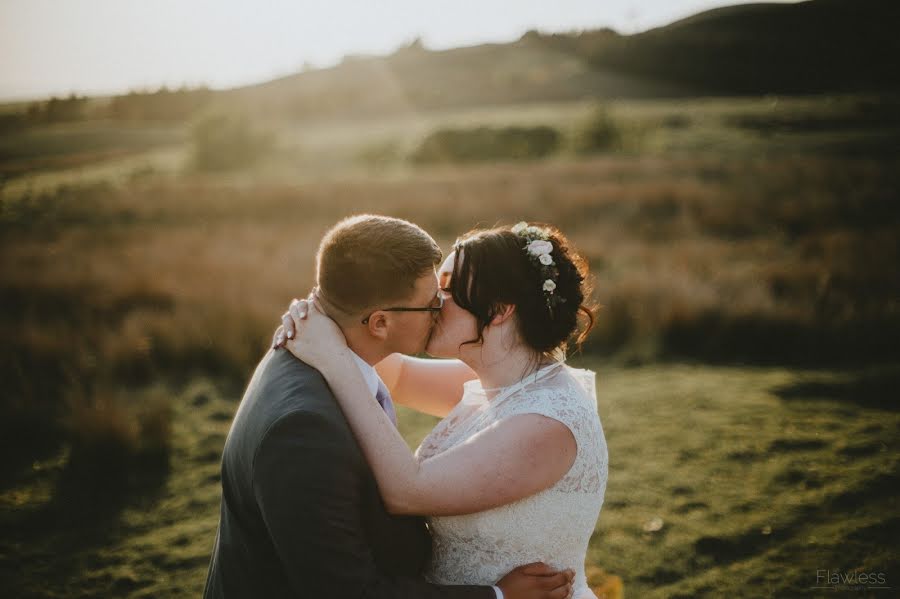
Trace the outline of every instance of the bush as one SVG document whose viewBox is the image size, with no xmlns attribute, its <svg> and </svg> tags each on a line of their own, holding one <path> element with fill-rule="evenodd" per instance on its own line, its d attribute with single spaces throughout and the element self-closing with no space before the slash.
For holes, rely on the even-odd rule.
<svg viewBox="0 0 900 599">
<path fill-rule="evenodd" d="M 603 106 L 594 107 L 591 115 L 577 132 L 575 138 L 574 148 L 577 154 L 589 154 L 616 150 L 621 148 L 623 135 L 621 129 Z"/>
<path fill-rule="evenodd" d="M 556 129 L 548 126 L 524 127 L 511 126 L 502 128 L 482 127 L 471 129 L 441 129 L 430 134 L 412 155 L 412 161 L 420 163 L 447 162 L 470 162 L 509 159 L 513 160 L 534 159 L 545 157 L 557 151 L 560 143 L 561 135 Z"/>
<path fill-rule="evenodd" d="M 398 143 L 394 141 L 384 141 L 364 146 L 356 153 L 356 160 L 362 164 L 370 168 L 381 167 L 400 162 L 403 156 L 403 153 Z"/>
<path fill-rule="evenodd" d="M 252 165 L 274 149 L 274 137 L 271 133 L 259 131 L 253 128 L 246 117 L 220 114 L 206 117 L 196 124 L 193 131 L 194 164 L 199 170 L 218 171 L 235 169 Z"/>
<path fill-rule="evenodd" d="M 168 470 L 171 436 L 172 411 L 170 401 L 162 395 L 128 395 L 124 393 L 101 390 L 91 395 L 80 393 L 69 396 L 66 428 L 71 449 L 67 466 L 67 478 L 75 485 L 86 490 L 103 490 L 114 494 L 128 490 L 144 481 L 147 477 L 154 478 Z"/>
</svg>

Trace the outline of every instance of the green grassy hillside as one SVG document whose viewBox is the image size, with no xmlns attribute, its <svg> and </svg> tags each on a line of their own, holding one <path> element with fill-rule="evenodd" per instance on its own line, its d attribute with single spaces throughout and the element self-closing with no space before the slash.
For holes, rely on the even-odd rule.
<svg viewBox="0 0 900 599">
<path fill-rule="evenodd" d="M 622 370 L 588 358 L 577 363 L 597 369 L 598 406 L 608 443 L 610 472 L 605 503 L 590 544 L 587 567 L 590 583 L 602 585 L 606 573 L 621 578 L 625 596 L 645 598 L 732 597 L 821 597 L 824 590 L 815 590 L 817 569 L 887 573 L 891 585 L 900 567 L 894 545 L 900 530 L 894 489 L 900 481 L 900 415 L 890 392 L 900 373 L 863 370 L 850 374 L 775 368 L 718 368 L 696 365 L 651 366 Z M 171 467 L 165 479 L 148 477 L 126 495 L 75 485 L 65 479 L 66 451 L 42 460 L 0 488 L 0 576 L 6 596 L 23 598 L 196 598 L 202 591 L 218 518 L 220 452 L 239 396 L 201 378 L 177 389 L 151 388 L 149 394 L 165 394 L 173 403 Z M 436 421 L 400 408 L 401 430 L 414 448 Z M 871 385 L 882 378 L 887 386 Z"/>
</svg>

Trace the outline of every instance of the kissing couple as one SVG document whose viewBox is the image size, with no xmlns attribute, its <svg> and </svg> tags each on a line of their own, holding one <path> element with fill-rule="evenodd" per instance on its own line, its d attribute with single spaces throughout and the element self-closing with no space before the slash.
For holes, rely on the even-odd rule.
<svg viewBox="0 0 900 599">
<path fill-rule="evenodd" d="M 597 409 L 594 372 L 572 368 L 565 363 L 567 343 L 577 335 L 579 344 L 594 323 L 587 301 L 587 264 L 556 227 L 530 223 L 472 231 L 459 238 L 445 260 L 437 243 L 423 229 L 402 219 L 364 214 L 340 221 L 322 239 L 317 255 L 317 288 L 304 300 L 293 300 L 273 338 L 273 346 L 257 367 L 238 408 L 225 443 L 221 471 L 222 497 L 220 519 L 204 594 L 205 598 L 538 599 L 594 599 L 583 570 L 586 552 L 602 506 L 607 481 L 608 451 Z M 397 428 L 395 404 L 442 418 L 413 455 Z M 424 352 L 440 360 L 410 357 Z"/>
</svg>

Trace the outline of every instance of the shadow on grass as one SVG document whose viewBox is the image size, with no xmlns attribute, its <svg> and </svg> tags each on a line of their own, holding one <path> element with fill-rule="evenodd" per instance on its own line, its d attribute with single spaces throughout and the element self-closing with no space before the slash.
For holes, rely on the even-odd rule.
<svg viewBox="0 0 900 599">
<path fill-rule="evenodd" d="M 736 562 L 763 557 L 778 569 L 779 575 L 767 582 L 765 596 L 813 596 L 810 588 L 814 583 L 817 569 L 828 568 L 850 571 L 866 563 L 875 563 L 877 568 L 890 574 L 897 572 L 900 565 L 895 549 L 896 540 L 900 534 L 900 520 L 893 510 L 895 490 L 900 484 L 900 469 L 895 467 L 889 471 L 880 473 L 861 481 L 852 488 L 829 494 L 820 502 L 800 505 L 763 527 L 746 527 L 731 534 L 707 535 L 695 540 L 688 569 L 695 572 L 713 568 L 729 568 Z M 669 584 L 685 577 L 681 573 L 671 572 L 670 580 L 665 578 L 666 571 L 660 569 L 657 573 L 659 584 Z M 813 540 L 816 530 L 821 531 L 823 524 L 841 522 L 828 536 Z M 866 519 L 870 522 L 861 525 L 857 523 Z"/>
<path fill-rule="evenodd" d="M 34 414 L 17 415 L 5 413 L 0 429 L 0 452 L 4 456 L 0 463 L 0 493 L 19 483 L 23 477 L 32 470 L 34 464 L 50 458 L 60 451 L 61 434 L 57 425 L 44 417 Z"/>
<path fill-rule="evenodd" d="M 782 319 L 755 316 L 745 317 L 731 317 L 724 311 L 709 311 L 690 320 L 674 322 L 661 331 L 663 357 L 698 359 L 711 364 L 734 363 L 807 367 L 831 366 L 841 368 L 860 367 L 868 364 L 890 361 L 900 364 L 900 354 L 896 340 L 900 332 L 900 322 L 896 319 L 881 319 L 833 324 L 821 323 L 806 324 Z M 874 379 L 866 388 L 884 389 L 884 383 Z M 900 369 L 893 374 L 895 381 L 900 379 Z"/>
<path fill-rule="evenodd" d="M 71 581 L 97 568 L 100 563 L 95 550 L 115 545 L 127 533 L 121 524 L 122 511 L 130 507 L 151 505 L 162 497 L 169 474 L 169 459 L 167 454 L 148 456 L 136 460 L 122 453 L 105 453 L 102 460 L 91 462 L 96 456 L 72 456 L 68 449 L 64 449 L 54 465 L 32 476 L 31 485 L 48 484 L 53 486 L 52 497 L 40 506 L 28 505 L 0 512 L 4 538 L 0 545 L 0 576 L 7 596 L 24 597 L 46 596 L 53 589 L 68 589 L 69 596 L 96 596 L 86 586 L 81 593 L 71 587 Z M 122 579 L 109 581 L 112 587 L 106 590 L 118 596 L 132 589 L 120 588 L 135 581 Z"/>
<path fill-rule="evenodd" d="M 900 400 L 896 394 L 896 390 L 900 385 L 900 367 L 895 366 L 883 370 L 866 372 L 856 375 L 850 380 L 844 381 L 816 380 L 800 382 L 776 388 L 772 391 L 783 400 L 806 399 L 832 399 L 868 408 L 872 408 L 894 412 L 900 411 Z"/>
</svg>

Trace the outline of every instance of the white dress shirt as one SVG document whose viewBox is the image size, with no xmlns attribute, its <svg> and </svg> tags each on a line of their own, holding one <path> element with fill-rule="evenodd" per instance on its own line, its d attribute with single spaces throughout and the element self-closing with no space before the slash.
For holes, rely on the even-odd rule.
<svg viewBox="0 0 900 599">
<path fill-rule="evenodd" d="M 365 380 L 367 386 L 373 398 L 377 395 L 378 387 L 381 380 L 375 368 L 364 360 L 357 354 L 351 350 L 351 354 L 358 366 Z"/>
</svg>

